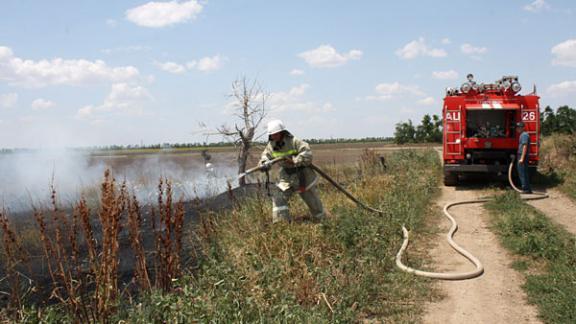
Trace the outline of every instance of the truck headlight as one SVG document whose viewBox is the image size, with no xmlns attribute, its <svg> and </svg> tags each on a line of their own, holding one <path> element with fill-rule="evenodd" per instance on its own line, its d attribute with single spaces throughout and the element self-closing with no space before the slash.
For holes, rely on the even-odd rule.
<svg viewBox="0 0 576 324">
<path fill-rule="evenodd" d="M 520 91 L 521 89 L 521 85 L 517 82 L 513 82 L 511 87 L 512 91 L 516 92 L 516 93 Z"/>
<path fill-rule="evenodd" d="M 467 82 L 462 84 L 460 90 L 464 93 L 468 93 L 471 89 L 471 85 Z"/>
</svg>

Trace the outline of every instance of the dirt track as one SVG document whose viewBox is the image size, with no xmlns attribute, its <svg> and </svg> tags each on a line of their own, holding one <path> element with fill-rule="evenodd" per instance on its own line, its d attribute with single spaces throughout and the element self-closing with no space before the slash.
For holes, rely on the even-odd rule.
<svg viewBox="0 0 576 324">
<path fill-rule="evenodd" d="M 441 281 L 437 283 L 445 298 L 439 302 L 428 304 L 423 322 L 428 323 L 541 323 L 535 306 L 527 304 L 526 295 L 521 287 L 524 281 L 523 276 L 511 268 L 512 259 L 510 253 L 501 246 L 496 236 L 489 228 L 488 212 L 480 204 L 471 204 L 453 207 L 449 210 L 459 224 L 459 229 L 454 239 L 483 262 L 485 273 L 478 278 L 464 281 Z M 547 199 L 528 202 L 570 232 L 576 234 L 576 204 L 557 190 L 547 190 L 551 197 Z M 443 219 L 438 221 L 440 232 L 436 238 L 436 243 L 431 253 L 437 271 L 458 272 L 474 268 L 468 261 L 451 249 L 444 237 L 449 228 L 449 222 Z M 470 187 L 447 187 L 443 186 L 437 204 L 440 209 L 450 202 L 480 198 L 490 194 L 486 189 Z M 546 189 L 535 187 L 539 192 Z"/>
<path fill-rule="evenodd" d="M 480 259 L 485 268 L 485 273 L 479 278 L 461 281 L 438 281 L 439 288 L 446 297 L 439 302 L 427 305 L 427 311 L 424 319 L 424 323 L 541 323 L 537 318 L 537 311 L 535 307 L 527 304 L 525 295 L 521 287 L 523 280 L 522 276 L 510 267 L 512 260 L 509 253 L 500 245 L 496 236 L 488 227 L 488 214 L 480 204 L 472 204 L 453 207 L 449 210 L 459 224 L 459 229 L 455 236 L 455 241 Z M 457 272 L 470 270 L 474 267 L 464 258 L 455 252 L 445 241 L 445 234 L 449 228 L 449 222 L 443 218 L 440 222 L 440 232 L 437 237 L 437 244 L 431 252 L 437 271 Z M 446 203 L 463 200 L 475 199 L 487 193 L 476 188 L 455 188 L 443 187 L 441 196 L 437 203 L 441 209 Z"/>
</svg>

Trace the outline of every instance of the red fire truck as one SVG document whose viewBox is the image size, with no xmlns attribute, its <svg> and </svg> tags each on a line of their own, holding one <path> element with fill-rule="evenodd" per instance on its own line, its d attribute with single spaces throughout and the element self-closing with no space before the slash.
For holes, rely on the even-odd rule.
<svg viewBox="0 0 576 324">
<path fill-rule="evenodd" d="M 530 134 L 529 165 L 532 170 L 536 168 L 539 160 L 540 124 L 539 98 L 534 91 L 526 95 L 520 95 L 521 86 L 516 76 L 505 76 L 491 84 L 479 84 L 474 81 L 473 75 L 469 74 L 468 79 L 459 89 L 448 88 L 444 99 L 443 114 L 443 141 L 444 183 L 448 186 L 454 186 L 458 184 L 459 176 L 471 173 L 488 173 L 501 175 L 505 174 L 509 164 L 517 153 L 519 135 L 516 131 L 516 123 L 522 121 L 525 125 L 525 130 Z"/>
</svg>

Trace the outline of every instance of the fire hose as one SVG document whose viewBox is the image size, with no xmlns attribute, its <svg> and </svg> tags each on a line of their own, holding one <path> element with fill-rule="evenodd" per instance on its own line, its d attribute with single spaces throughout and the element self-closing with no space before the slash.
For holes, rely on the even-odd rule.
<svg viewBox="0 0 576 324">
<path fill-rule="evenodd" d="M 483 274 L 484 268 L 480 260 L 469 252 L 457 244 L 453 239 L 454 234 L 458 230 L 458 226 L 454 218 L 448 211 L 451 207 L 467 204 L 482 203 L 493 200 L 492 197 L 467 200 L 449 203 L 444 206 L 443 211 L 444 215 L 449 219 L 452 224 L 446 236 L 446 238 L 451 247 L 470 261 L 475 266 L 474 270 L 466 272 L 449 272 L 447 273 L 418 270 L 403 264 L 402 260 L 402 256 L 408 246 L 409 240 L 409 231 L 402 225 L 403 239 L 403 243 L 396 256 L 396 265 L 402 270 L 412 274 L 429 278 L 447 280 L 463 280 L 475 278 Z M 331 184 L 359 206 L 365 209 L 379 214 L 384 216 L 384 212 L 366 205 L 356 198 L 327 174 L 315 165 L 311 163 L 310 167 Z M 523 192 L 514 184 L 513 177 L 514 157 L 508 167 L 508 180 L 512 188 L 521 194 Z M 531 197 L 522 196 L 522 199 L 526 201 L 544 199 L 549 197 L 548 193 L 538 192 L 533 192 Z M 249 174 L 263 169 L 263 166 L 258 166 L 243 173 L 238 177 L 243 177 Z M 270 165 L 277 163 L 287 157 L 281 157 L 270 161 Z"/>
<path fill-rule="evenodd" d="M 403 243 L 396 256 L 396 265 L 402 270 L 420 276 L 437 279 L 448 280 L 462 280 L 475 278 L 483 274 L 484 268 L 479 259 L 474 256 L 469 252 L 457 244 L 453 239 L 454 234 L 458 228 L 456 221 L 448 211 L 448 209 L 454 206 L 468 204 L 481 203 L 493 200 L 493 198 L 481 198 L 479 199 L 462 201 L 450 203 L 444 206 L 443 211 L 445 216 L 451 221 L 452 225 L 446 236 L 448 242 L 452 248 L 465 257 L 476 266 L 474 270 L 466 272 L 454 273 L 450 273 L 431 272 L 419 270 L 407 266 L 402 263 L 402 255 L 408 246 L 409 238 L 409 231 L 403 226 L 402 228 L 404 239 Z M 517 192 L 522 193 L 520 189 L 515 186 L 513 179 L 514 157 L 508 167 L 508 180 L 512 188 Z M 534 191 L 530 197 L 523 196 L 522 199 L 526 201 L 549 198 L 549 194 Z"/>
<path fill-rule="evenodd" d="M 322 177 L 330 183 L 337 189 L 345 195 L 359 206 L 365 209 L 379 214 L 383 216 L 385 214 L 384 211 L 376 209 L 365 204 L 355 197 L 348 191 L 317 166 L 313 164 L 308 165 Z M 254 167 L 239 175 L 238 178 L 244 177 L 254 172 L 259 171 L 264 169 L 264 166 L 260 165 L 261 166 Z M 268 164 L 272 165 L 281 161 L 287 158 L 286 156 L 282 157 L 279 157 L 269 161 Z"/>
</svg>

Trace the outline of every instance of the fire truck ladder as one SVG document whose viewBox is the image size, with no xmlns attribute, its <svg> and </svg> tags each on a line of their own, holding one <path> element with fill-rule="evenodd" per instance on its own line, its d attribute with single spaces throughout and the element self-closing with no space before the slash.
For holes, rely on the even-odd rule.
<svg viewBox="0 0 576 324">
<path fill-rule="evenodd" d="M 457 120 L 453 119 L 447 120 L 445 121 L 446 125 L 446 130 L 447 138 L 444 144 L 444 151 L 446 155 L 462 155 L 463 152 L 461 136 L 462 136 L 461 120 L 462 116 L 461 107 L 459 104 L 458 109 L 452 110 L 448 110 L 446 107 L 446 115 L 450 114 L 452 116 L 458 115 L 459 117 Z M 448 149 L 448 145 L 457 145 L 458 149 L 456 153 L 454 150 Z"/>
</svg>

